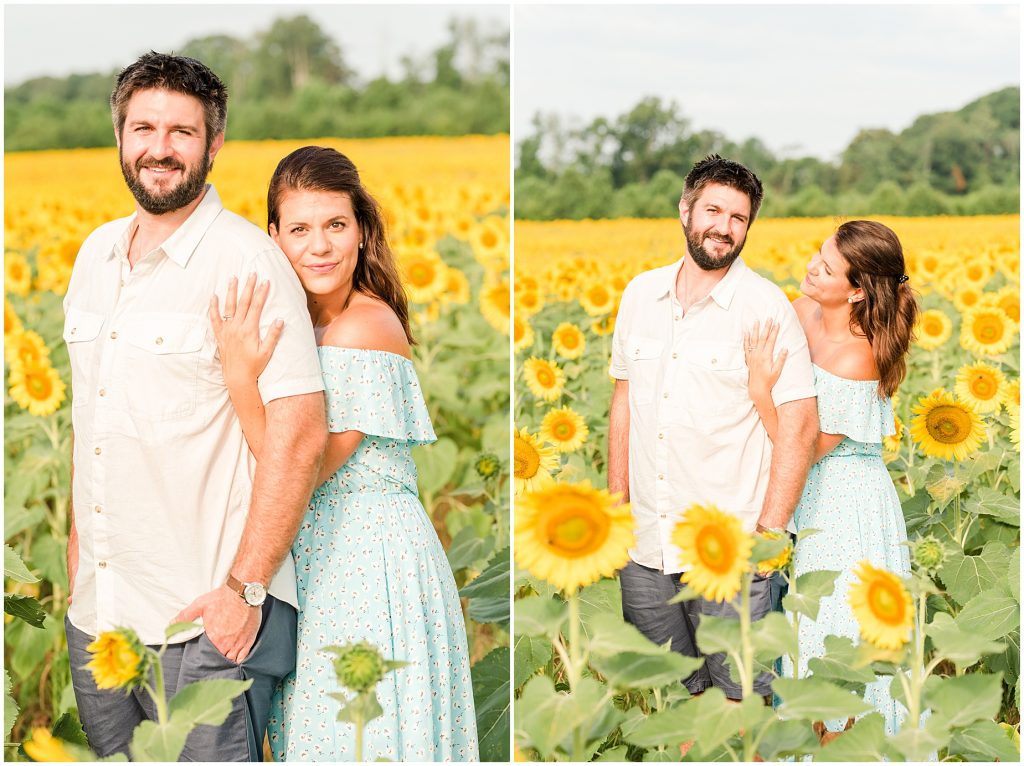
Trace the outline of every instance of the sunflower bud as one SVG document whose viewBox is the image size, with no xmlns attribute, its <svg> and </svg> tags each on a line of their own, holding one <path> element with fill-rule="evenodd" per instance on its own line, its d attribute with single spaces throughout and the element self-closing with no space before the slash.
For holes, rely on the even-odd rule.
<svg viewBox="0 0 1024 766">
<path fill-rule="evenodd" d="M 930 535 L 914 541 L 911 545 L 912 549 L 912 561 L 916 569 L 932 574 L 942 566 L 946 558 L 946 548 L 936 537 Z"/>
<path fill-rule="evenodd" d="M 52 736 L 46 728 L 37 727 L 32 730 L 32 737 L 23 744 L 25 753 L 35 762 L 70 762 L 78 760 L 64 745 L 61 739 Z"/>
<path fill-rule="evenodd" d="M 497 456 L 491 453 L 485 453 L 478 456 L 474 466 L 477 473 L 481 478 L 486 479 L 492 478 L 500 472 L 501 464 Z"/>
<path fill-rule="evenodd" d="M 112 631 L 103 632 L 85 648 L 92 654 L 92 659 L 85 667 L 91 671 L 97 687 L 101 689 L 120 689 L 129 690 L 143 684 L 146 680 L 153 660 L 152 653 L 141 641 L 134 631 L 128 628 L 118 628 Z"/>
<path fill-rule="evenodd" d="M 389 669 L 384 659 L 376 647 L 364 641 L 359 643 L 338 647 L 330 647 L 336 656 L 334 663 L 337 676 L 341 684 L 350 690 L 359 693 L 373 688 Z"/>
</svg>

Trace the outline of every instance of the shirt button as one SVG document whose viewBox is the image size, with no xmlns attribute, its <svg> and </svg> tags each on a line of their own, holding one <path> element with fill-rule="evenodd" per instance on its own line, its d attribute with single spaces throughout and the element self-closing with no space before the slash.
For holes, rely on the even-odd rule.
<svg viewBox="0 0 1024 766">
<path fill-rule="evenodd" d="M 103 561 L 99 561 L 101 562 L 98 562 L 98 567 L 104 570 L 107 566 L 107 562 Z"/>
<path fill-rule="evenodd" d="M 665 392 L 662 397 L 667 399 L 669 397 L 669 393 L 667 392 Z"/>
<path fill-rule="evenodd" d="M 711 361 L 711 364 L 715 364 L 717 363 L 717 359 L 716 358 L 712 358 L 710 361 Z"/>
<path fill-rule="evenodd" d="M 659 517 L 663 519 L 667 518 L 667 514 L 666 513 L 662 513 L 658 515 L 661 516 Z"/>
<path fill-rule="evenodd" d="M 113 339 L 117 339 L 118 335 L 119 334 L 115 331 L 112 331 L 110 334 L 110 338 Z"/>
<path fill-rule="evenodd" d="M 102 508 L 100 505 L 96 505 L 95 507 L 94 505 L 94 510 L 96 513 L 100 513 L 102 512 Z"/>
<path fill-rule="evenodd" d="M 681 316 L 677 315 L 673 318 L 677 321 L 679 321 L 681 318 Z"/>
<path fill-rule="evenodd" d="M 664 480 L 664 476 L 663 474 L 659 474 L 658 477 L 659 480 Z"/>
<path fill-rule="evenodd" d="M 663 439 L 664 438 L 664 434 L 663 433 L 659 433 L 658 436 L 659 439 Z"/>
<path fill-rule="evenodd" d="M 672 358 L 675 359 L 678 357 L 678 354 L 674 352 L 673 354 L 672 352 Z"/>
<path fill-rule="evenodd" d="M 100 395 L 98 396 L 104 397 L 106 392 L 104 388 L 100 388 L 98 394 Z"/>
<path fill-rule="evenodd" d="M 69 332 L 69 334 L 75 334 L 77 328 L 72 328 Z"/>
<path fill-rule="evenodd" d="M 96 447 L 94 451 L 96 455 L 100 455 L 102 451 L 100 447 Z"/>
<path fill-rule="evenodd" d="M 158 337 L 154 340 L 157 345 L 161 345 L 163 343 L 163 339 L 162 337 Z"/>
</svg>

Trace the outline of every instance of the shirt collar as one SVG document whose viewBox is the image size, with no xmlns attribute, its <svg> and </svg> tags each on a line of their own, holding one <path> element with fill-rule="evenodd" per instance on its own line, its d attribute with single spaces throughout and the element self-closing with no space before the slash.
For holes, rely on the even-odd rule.
<svg viewBox="0 0 1024 766">
<path fill-rule="evenodd" d="M 212 184 L 206 184 L 204 197 L 192 213 L 159 247 L 168 258 L 184 269 L 213 222 L 224 208 L 216 189 Z M 111 252 L 111 257 L 126 257 L 132 233 L 136 223 L 137 213 L 129 218 L 127 228 Z"/>
<path fill-rule="evenodd" d="M 731 264 L 726 274 L 709 293 L 709 297 L 717 303 L 723 309 L 728 310 L 730 306 L 743 272 L 748 269 L 741 257 L 737 257 L 735 261 Z M 684 258 L 680 258 L 678 261 L 665 268 L 665 277 L 664 290 L 659 292 L 657 296 L 660 299 L 666 297 L 675 299 L 675 287 L 678 273 L 683 263 Z"/>
</svg>

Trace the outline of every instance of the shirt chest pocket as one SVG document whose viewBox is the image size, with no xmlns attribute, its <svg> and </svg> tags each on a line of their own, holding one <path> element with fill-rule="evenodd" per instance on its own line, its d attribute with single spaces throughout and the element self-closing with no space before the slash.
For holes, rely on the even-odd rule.
<svg viewBox="0 0 1024 766">
<path fill-rule="evenodd" d="M 102 314 L 83 310 L 75 307 L 68 307 L 63 332 L 63 338 L 67 346 L 72 370 L 72 407 L 78 407 L 87 404 L 90 399 L 90 392 L 95 386 L 95 367 L 98 362 L 97 358 L 100 334 L 105 318 Z"/>
<path fill-rule="evenodd" d="M 130 318 L 131 325 L 123 332 L 126 343 L 124 379 L 126 398 L 129 411 L 134 415 L 147 420 L 168 420 L 192 415 L 196 408 L 198 372 L 207 329 L 205 319 L 190 315 L 138 314 Z"/>
<path fill-rule="evenodd" d="M 625 350 L 628 368 L 628 377 L 630 394 L 635 404 L 640 405 L 648 404 L 654 399 L 657 386 L 664 341 L 631 334 L 627 339 Z"/>
<path fill-rule="evenodd" d="M 747 387 L 748 374 L 741 345 L 715 342 L 691 341 L 683 346 L 679 355 L 681 363 L 677 369 L 676 385 L 685 397 L 685 405 L 688 409 L 705 413 L 735 412 L 737 407 L 752 407 Z"/>
</svg>

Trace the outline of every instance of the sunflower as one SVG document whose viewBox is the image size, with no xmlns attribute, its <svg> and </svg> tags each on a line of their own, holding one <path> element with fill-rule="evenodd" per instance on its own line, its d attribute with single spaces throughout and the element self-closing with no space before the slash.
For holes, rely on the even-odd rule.
<svg viewBox="0 0 1024 766">
<path fill-rule="evenodd" d="M 781 571 L 788 567 L 792 559 L 793 547 L 790 541 L 788 534 L 768 530 L 764 532 L 759 533 L 762 537 L 774 540 L 787 539 L 787 545 L 774 557 L 757 562 L 754 569 L 761 574 L 767 574 L 778 571 Z"/>
<path fill-rule="evenodd" d="M 594 320 L 591 324 L 591 331 L 600 337 L 610 335 L 614 332 L 616 317 L 615 312 L 602 318 Z"/>
<path fill-rule="evenodd" d="M 964 365 L 958 372 L 955 383 L 955 393 L 961 399 L 974 406 L 979 414 L 997 412 L 1001 406 L 1006 380 L 1001 370 L 983 362 L 977 362 L 973 364 Z"/>
<path fill-rule="evenodd" d="M 5 292 L 23 296 L 28 294 L 31 288 L 32 280 L 32 272 L 28 261 L 19 253 L 11 251 L 5 251 L 5 278 L 4 282 Z"/>
<path fill-rule="evenodd" d="M 913 603 L 910 594 L 896 575 L 883 569 L 876 568 L 867 561 L 862 561 L 854 573 L 860 580 L 851 584 L 848 596 L 851 607 L 860 625 L 861 637 L 880 649 L 899 650 L 909 639 L 914 617 Z"/>
<path fill-rule="evenodd" d="M 521 290 L 518 287 L 518 279 L 515 299 L 516 315 L 522 314 L 526 318 L 536 315 L 543 309 L 545 302 L 542 293 L 536 289 L 525 288 Z"/>
<path fill-rule="evenodd" d="M 62 740 L 53 736 L 45 727 L 37 727 L 32 730 L 31 738 L 23 743 L 24 750 L 31 760 L 37 762 L 73 762 L 78 760 L 66 747 Z"/>
<path fill-rule="evenodd" d="M 884 455 L 887 461 L 895 458 L 899 452 L 902 446 L 902 441 L 905 431 L 905 427 L 899 415 L 894 414 L 894 420 L 895 434 L 883 437 L 883 449 Z"/>
<path fill-rule="evenodd" d="M 552 482 L 551 473 L 559 468 L 559 460 L 556 450 L 552 447 L 543 446 L 539 438 L 530 434 L 525 428 L 514 433 L 514 469 L 515 491 L 517 496 L 537 489 Z"/>
<path fill-rule="evenodd" d="M 4 334 L 6 343 L 9 336 L 13 333 L 22 329 L 22 323 L 10 301 L 5 296 Z"/>
<path fill-rule="evenodd" d="M 1018 407 L 1017 409 L 1011 411 L 1009 417 L 1009 436 L 1012 443 L 1014 445 L 1018 452 L 1020 452 L 1020 411 Z"/>
<path fill-rule="evenodd" d="M 562 322 L 554 331 L 552 337 L 552 346 L 559 355 L 567 359 L 576 359 L 582 356 L 586 347 L 586 339 L 581 329 L 571 322 Z"/>
<path fill-rule="evenodd" d="M 983 290 L 975 285 L 969 283 L 956 289 L 953 295 L 953 302 L 956 308 L 961 312 L 965 312 L 982 304 L 983 300 Z"/>
<path fill-rule="evenodd" d="M 49 350 L 41 336 L 36 332 L 29 330 L 22 330 L 13 333 L 5 338 L 4 353 L 6 361 L 12 366 L 16 364 L 27 365 L 36 365 L 49 360 Z"/>
<path fill-rule="evenodd" d="M 802 293 L 798 286 L 796 286 L 790 283 L 786 283 L 781 287 L 784 293 L 791 303 L 802 296 Z"/>
<path fill-rule="evenodd" d="M 614 573 L 629 561 L 628 549 L 634 544 L 633 519 L 628 503 L 618 503 L 619 496 L 610 494 L 607 490 L 593 488 L 587 480 L 577 484 L 555 484 L 527 494 L 517 501 L 515 511 L 515 557 L 518 564 L 536 576 L 569 593 Z"/>
<path fill-rule="evenodd" d="M 576 451 L 583 443 L 587 437 L 589 430 L 582 417 L 570 407 L 549 410 L 543 418 L 539 435 L 561 452 L 566 453 Z"/>
<path fill-rule="evenodd" d="M 916 415 L 911 424 L 911 434 L 926 455 L 946 460 L 961 460 L 978 449 L 984 436 L 984 426 L 974 407 L 958 400 L 949 393 L 940 388 L 923 398 L 911 410 Z"/>
<path fill-rule="evenodd" d="M 509 240 L 507 225 L 499 216 L 488 216 L 470 231 L 469 239 L 475 258 L 483 265 L 499 265 L 503 268 L 507 267 L 508 258 Z"/>
<path fill-rule="evenodd" d="M 56 411 L 65 400 L 65 385 L 58 373 L 50 364 L 48 359 L 28 364 L 15 363 L 11 369 L 9 377 L 11 398 L 34 416 L 47 416 Z"/>
<path fill-rule="evenodd" d="M 1011 344 L 1014 335 L 1018 330 L 1016 324 L 1009 320 L 1001 309 L 985 306 L 980 306 L 964 313 L 959 343 L 966 349 L 980 355 L 996 355 L 1005 352 Z"/>
<path fill-rule="evenodd" d="M 754 544 L 754 538 L 743 530 L 736 516 L 721 511 L 713 505 L 703 506 L 695 504 L 687 510 L 682 521 L 678 523 L 672 534 L 672 541 L 679 549 L 682 563 L 691 568 L 682 574 L 681 581 L 689 586 L 707 600 L 718 601 L 731 601 L 740 590 L 742 576 L 751 569 L 750 555 Z"/>
<path fill-rule="evenodd" d="M 941 346 L 949 339 L 952 333 L 952 323 L 950 319 L 943 311 L 936 309 L 930 309 L 920 313 L 915 330 L 916 344 L 927 350 L 932 350 Z"/>
<path fill-rule="evenodd" d="M 505 278 L 487 281 L 481 290 L 479 300 L 480 310 L 487 322 L 497 331 L 509 335 L 511 314 L 509 284 Z"/>
<path fill-rule="evenodd" d="M 517 312 L 513 318 L 513 332 L 514 352 L 518 352 L 531 347 L 536 339 L 531 324 Z"/>
<path fill-rule="evenodd" d="M 524 362 L 524 376 L 527 384 L 533 395 L 546 401 L 554 401 L 561 395 L 565 382 L 565 376 L 563 371 L 557 364 L 540 358 L 532 357 Z"/>
<path fill-rule="evenodd" d="M 1008 412 L 1020 411 L 1020 381 L 1019 377 L 1009 381 L 1004 388 L 1002 401 Z"/>
<path fill-rule="evenodd" d="M 417 248 L 410 248 L 405 250 L 400 260 L 402 271 L 403 283 L 411 303 L 427 304 L 441 296 L 447 286 L 447 267 L 436 251 Z"/>
<path fill-rule="evenodd" d="M 1004 312 L 1011 321 L 1019 324 L 1020 318 L 1020 291 L 1013 285 L 1006 285 L 995 293 L 994 303 Z"/>
<path fill-rule="evenodd" d="M 93 656 L 85 668 L 91 671 L 96 685 L 100 689 L 131 689 L 145 682 L 148 674 L 150 656 L 138 637 L 130 628 L 119 628 L 114 630 L 100 633 L 86 648 Z"/>
<path fill-rule="evenodd" d="M 471 292 L 469 282 L 465 274 L 459 269 L 452 267 L 448 267 L 447 270 L 444 291 L 440 296 L 443 303 L 448 304 L 464 305 L 468 303 L 471 297 Z"/>
<path fill-rule="evenodd" d="M 596 281 L 586 286 L 580 291 L 579 302 L 589 316 L 594 317 L 601 317 L 611 312 L 618 298 L 610 286 L 601 281 Z"/>
</svg>

